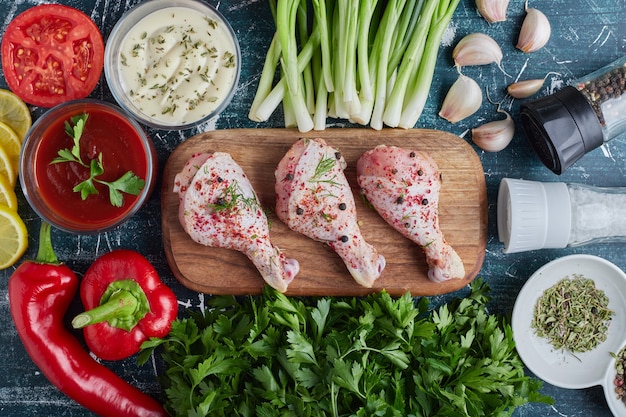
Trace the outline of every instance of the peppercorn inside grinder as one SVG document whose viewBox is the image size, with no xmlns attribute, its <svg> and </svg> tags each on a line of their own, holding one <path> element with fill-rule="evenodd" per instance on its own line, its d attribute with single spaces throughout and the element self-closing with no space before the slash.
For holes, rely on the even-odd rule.
<svg viewBox="0 0 626 417">
<path fill-rule="evenodd" d="M 626 99 L 624 93 L 626 89 L 626 56 L 600 69 L 579 79 L 555 93 L 521 105 L 520 110 L 521 123 L 529 142 L 543 163 L 556 174 L 560 174 L 586 154 L 626 131 Z"/>
</svg>

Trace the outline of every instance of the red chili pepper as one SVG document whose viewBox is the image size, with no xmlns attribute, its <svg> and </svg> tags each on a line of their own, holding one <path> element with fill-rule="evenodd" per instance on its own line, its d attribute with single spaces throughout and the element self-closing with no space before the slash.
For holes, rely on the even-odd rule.
<svg viewBox="0 0 626 417">
<path fill-rule="evenodd" d="M 152 337 L 163 338 L 171 331 L 171 323 L 176 318 L 178 311 L 177 299 L 172 290 L 161 281 L 157 272 L 147 259 L 137 252 L 130 250 L 115 250 L 100 257 L 92 264 L 83 277 L 80 291 L 82 302 L 87 311 L 75 317 L 71 324 L 76 328 L 84 328 L 84 334 L 87 345 L 95 355 L 104 360 L 117 360 L 126 358 L 138 352 L 142 343 Z"/>
<path fill-rule="evenodd" d="M 77 277 L 70 268 L 59 262 L 52 248 L 50 234 L 50 225 L 44 222 L 41 227 L 39 249 L 36 260 L 23 262 L 10 277 L 8 289 L 10 309 L 18 334 L 29 356 L 51 383 L 68 396 L 92 411 L 103 416 L 119 417 L 124 416 L 166 416 L 164 409 L 156 400 L 140 391 L 122 379 L 109 369 L 95 361 L 72 334 L 64 327 L 63 318 L 78 289 L 79 282 Z"/>
</svg>

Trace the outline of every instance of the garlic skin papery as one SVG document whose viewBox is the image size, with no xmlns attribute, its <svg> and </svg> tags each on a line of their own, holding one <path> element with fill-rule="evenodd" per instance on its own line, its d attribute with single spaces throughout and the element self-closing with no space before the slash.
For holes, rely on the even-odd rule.
<svg viewBox="0 0 626 417">
<path fill-rule="evenodd" d="M 509 4 L 509 0 L 476 0 L 476 4 L 478 11 L 482 17 L 490 23 L 506 21 L 506 17 L 507 9 Z"/>
<path fill-rule="evenodd" d="M 528 1 L 526 1 L 526 15 L 522 24 L 516 47 L 517 48 L 526 53 L 534 52 L 542 48 L 548 41 L 551 35 L 551 26 L 546 16 L 540 10 L 533 8 L 528 8 Z"/>
<path fill-rule="evenodd" d="M 455 123 L 475 113 L 480 107 L 482 103 L 482 90 L 476 81 L 471 78 L 464 75 L 459 72 L 459 77 L 450 88 L 444 100 L 438 116 L 447 120 L 451 123 Z"/>
<path fill-rule="evenodd" d="M 501 48 L 493 38 L 483 33 L 472 33 L 462 38 L 453 49 L 452 56 L 457 67 L 477 65 L 484 65 L 496 63 L 503 73 L 504 71 L 501 66 L 503 55 Z"/>
<path fill-rule="evenodd" d="M 497 152 L 506 148 L 513 138 L 515 131 L 514 121 L 506 111 L 498 110 L 498 112 L 505 113 L 506 119 L 489 122 L 471 130 L 472 140 L 476 145 L 485 151 L 490 152 Z"/>
</svg>

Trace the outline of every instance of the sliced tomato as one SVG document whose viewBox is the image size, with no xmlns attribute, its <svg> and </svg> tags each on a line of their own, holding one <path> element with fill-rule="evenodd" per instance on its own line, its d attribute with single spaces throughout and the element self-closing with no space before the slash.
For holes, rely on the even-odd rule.
<svg viewBox="0 0 626 417">
<path fill-rule="evenodd" d="M 16 17 L 7 26 L 1 45 L 3 71 L 9 88 L 23 100 L 33 105 L 48 108 L 69 100 L 87 97 L 92 92 L 99 80 L 103 69 L 104 53 L 104 42 L 99 29 L 91 19 L 81 11 L 69 6 L 54 4 L 42 4 L 28 9 Z"/>
</svg>

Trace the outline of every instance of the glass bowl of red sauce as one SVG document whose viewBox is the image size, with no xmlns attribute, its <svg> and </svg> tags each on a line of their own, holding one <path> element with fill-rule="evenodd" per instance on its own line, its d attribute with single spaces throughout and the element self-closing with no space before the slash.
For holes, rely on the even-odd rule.
<svg viewBox="0 0 626 417">
<path fill-rule="evenodd" d="M 107 102 L 91 99 L 84 99 L 67 102 L 50 109 L 37 120 L 28 132 L 23 142 L 19 166 L 21 187 L 29 204 L 40 217 L 58 229 L 77 234 L 93 234 L 112 230 L 132 217 L 148 200 L 156 181 L 158 160 L 152 141 L 139 124 L 118 107 Z"/>
</svg>

